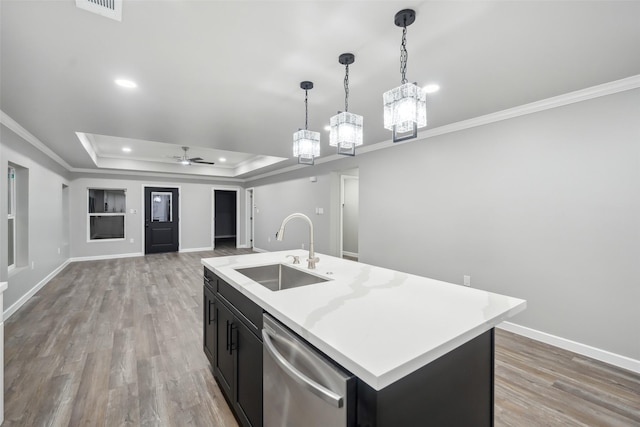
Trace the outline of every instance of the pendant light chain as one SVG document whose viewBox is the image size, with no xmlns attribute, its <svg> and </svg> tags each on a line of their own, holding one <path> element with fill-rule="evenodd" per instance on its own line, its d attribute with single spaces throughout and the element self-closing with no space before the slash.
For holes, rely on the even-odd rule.
<svg viewBox="0 0 640 427">
<path fill-rule="evenodd" d="M 308 90 L 305 89 L 305 130 L 308 130 Z"/>
<path fill-rule="evenodd" d="M 407 63 L 408 57 L 408 53 L 406 47 L 406 37 L 407 29 L 406 24 L 403 28 L 401 47 L 400 64 L 400 68 L 402 79 L 402 84 L 409 82 L 406 78 Z"/>
<path fill-rule="evenodd" d="M 346 69 L 344 81 L 345 97 L 345 112 L 349 111 L 348 110 L 348 106 L 349 88 L 349 64 L 345 64 L 345 69 Z"/>
<path fill-rule="evenodd" d="M 409 83 L 406 76 L 408 59 L 407 44 L 407 27 L 415 23 L 416 13 L 411 9 L 403 9 L 396 13 L 393 21 L 396 26 L 402 28 L 402 33 L 400 58 L 401 85 L 383 93 L 384 117 L 384 128 L 392 131 L 392 141 L 396 143 L 416 138 L 418 129 L 426 126 L 426 96 L 424 91 L 414 83 Z"/>
</svg>

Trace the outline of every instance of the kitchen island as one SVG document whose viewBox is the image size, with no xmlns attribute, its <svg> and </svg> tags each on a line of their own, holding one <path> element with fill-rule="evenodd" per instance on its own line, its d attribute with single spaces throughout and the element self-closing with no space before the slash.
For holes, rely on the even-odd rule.
<svg viewBox="0 0 640 427">
<path fill-rule="evenodd" d="M 316 270 L 307 270 L 305 261 L 293 267 L 324 278 L 325 282 L 275 292 L 240 273 L 238 269 L 278 263 L 291 265 L 292 254 L 304 261 L 308 252 L 296 250 L 203 259 L 202 264 L 229 287 L 278 320 L 338 364 L 355 375 L 359 379 L 358 394 L 357 425 L 422 425 L 413 417 L 433 414 L 432 421 L 460 418 L 460 411 L 474 412 L 487 422 L 478 425 L 491 425 L 493 420 L 493 327 L 525 309 L 526 301 L 519 299 L 320 254 Z"/>
</svg>

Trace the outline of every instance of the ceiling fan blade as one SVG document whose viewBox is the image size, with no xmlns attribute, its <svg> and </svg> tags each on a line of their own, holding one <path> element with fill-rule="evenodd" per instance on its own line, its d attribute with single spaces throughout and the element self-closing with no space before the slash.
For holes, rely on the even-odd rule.
<svg viewBox="0 0 640 427">
<path fill-rule="evenodd" d="M 199 160 L 191 159 L 194 163 L 203 164 L 213 165 L 215 164 L 214 162 L 210 162 L 202 160 Z"/>
<path fill-rule="evenodd" d="M 191 161 L 195 161 L 204 160 L 200 157 L 194 157 L 192 158 L 187 159 Z"/>
</svg>

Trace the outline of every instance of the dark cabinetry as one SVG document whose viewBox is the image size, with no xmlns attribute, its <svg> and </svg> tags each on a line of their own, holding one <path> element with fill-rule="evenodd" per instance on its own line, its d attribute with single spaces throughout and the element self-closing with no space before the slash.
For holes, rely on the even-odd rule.
<svg viewBox="0 0 640 427">
<path fill-rule="evenodd" d="M 262 425 L 262 342 L 260 336 L 262 325 L 262 309 L 227 283 L 205 268 L 204 304 L 204 350 L 212 364 L 215 377 L 218 383 L 241 425 L 254 427 Z"/>
<path fill-rule="evenodd" d="M 456 427 L 460 426 L 493 427 L 494 388 L 494 330 L 491 329 L 394 383 L 378 391 L 359 380 L 357 395 L 357 427 L 419 427 L 427 425 Z"/>
<path fill-rule="evenodd" d="M 203 323 L 204 327 L 203 332 L 203 346 L 205 354 L 213 367 L 215 364 L 214 359 L 215 339 L 216 335 L 215 314 L 214 304 L 216 291 L 211 279 L 206 276 L 205 275 L 203 291 Z"/>
</svg>

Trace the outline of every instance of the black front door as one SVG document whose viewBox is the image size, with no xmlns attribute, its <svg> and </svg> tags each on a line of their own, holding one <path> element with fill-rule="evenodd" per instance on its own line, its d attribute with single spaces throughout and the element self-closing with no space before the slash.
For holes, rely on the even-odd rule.
<svg viewBox="0 0 640 427">
<path fill-rule="evenodd" d="M 179 221 L 178 214 L 178 190 L 174 188 L 145 187 L 145 254 L 178 251 L 178 225 Z"/>
</svg>

